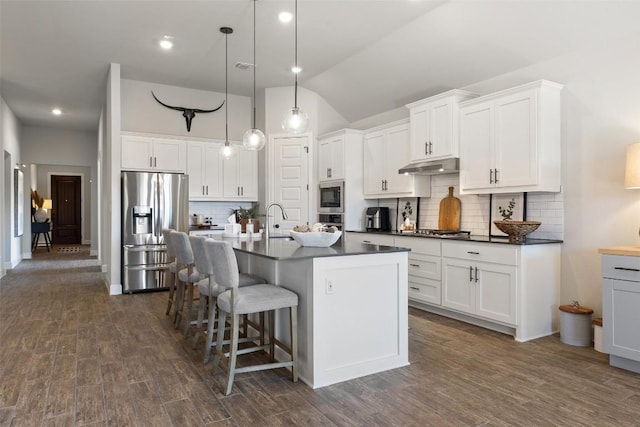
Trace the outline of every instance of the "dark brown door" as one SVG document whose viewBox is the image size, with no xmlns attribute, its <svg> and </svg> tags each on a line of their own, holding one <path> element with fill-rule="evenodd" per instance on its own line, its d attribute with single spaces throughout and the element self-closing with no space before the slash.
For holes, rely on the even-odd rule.
<svg viewBox="0 0 640 427">
<path fill-rule="evenodd" d="M 51 216 L 53 225 L 52 234 L 52 238 L 53 244 L 81 244 L 81 176 L 68 176 L 54 175 L 51 177 L 52 199 L 52 206 L 53 210 Z"/>
</svg>

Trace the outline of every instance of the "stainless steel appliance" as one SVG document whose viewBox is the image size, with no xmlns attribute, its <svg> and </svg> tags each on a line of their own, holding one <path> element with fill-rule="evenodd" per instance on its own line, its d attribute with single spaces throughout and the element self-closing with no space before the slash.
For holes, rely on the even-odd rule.
<svg viewBox="0 0 640 427">
<path fill-rule="evenodd" d="M 470 238 L 470 232 L 461 230 L 454 231 L 450 230 L 426 229 L 418 229 L 408 233 L 410 234 L 415 234 L 427 236 L 435 236 L 443 238 Z"/>
<path fill-rule="evenodd" d="M 162 289 L 166 267 L 166 248 L 161 234 L 164 227 L 186 232 L 188 228 L 188 176 L 183 174 L 135 172 L 121 172 L 122 198 L 122 274 L 123 292 L 128 293 L 137 291 Z"/>
<path fill-rule="evenodd" d="M 366 211 L 366 227 L 367 231 L 390 231 L 389 211 L 389 207 L 369 207 Z"/>
<path fill-rule="evenodd" d="M 319 184 L 319 199 L 318 208 L 320 213 L 344 213 L 345 194 L 344 181 L 332 181 L 330 182 L 324 182 Z"/>
<path fill-rule="evenodd" d="M 343 214 L 318 214 L 318 222 L 325 224 L 328 226 L 336 226 L 340 230 L 342 230 L 344 225 Z"/>
</svg>

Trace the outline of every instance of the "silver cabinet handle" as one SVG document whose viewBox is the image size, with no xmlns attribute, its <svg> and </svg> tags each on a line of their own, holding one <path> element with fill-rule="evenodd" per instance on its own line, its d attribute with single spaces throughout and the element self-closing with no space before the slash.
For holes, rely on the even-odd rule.
<svg viewBox="0 0 640 427">
<path fill-rule="evenodd" d="M 332 168 L 327 168 L 327 176 L 329 179 L 332 175 Z"/>
<path fill-rule="evenodd" d="M 153 163 L 152 156 L 150 156 L 149 159 L 149 167 L 153 167 Z"/>
<path fill-rule="evenodd" d="M 208 185 L 206 185 L 206 195 L 208 195 Z"/>
<path fill-rule="evenodd" d="M 494 182 L 497 183 L 499 182 L 498 175 L 498 170 L 496 169 L 494 169 Z"/>
<path fill-rule="evenodd" d="M 414 264 L 410 263 L 409 265 L 413 267 L 418 267 L 419 269 L 420 265 L 418 264 Z"/>
<path fill-rule="evenodd" d="M 432 148 L 432 143 L 433 142 L 429 141 L 429 154 L 432 154 L 433 153 Z"/>
<path fill-rule="evenodd" d="M 421 290 L 420 289 L 416 287 L 410 286 L 410 289 L 417 291 Z"/>
<path fill-rule="evenodd" d="M 490 169 L 490 184 L 493 184 L 494 183 L 493 176 L 493 169 Z"/>
<path fill-rule="evenodd" d="M 369 243 L 370 245 L 371 241 L 369 240 L 363 240 L 363 243 Z"/>
<path fill-rule="evenodd" d="M 479 268 L 475 267 L 475 281 L 477 284 L 478 280 L 478 269 Z"/>
<path fill-rule="evenodd" d="M 469 280 L 470 282 L 473 281 L 473 268 L 471 265 L 469 268 Z"/>
<path fill-rule="evenodd" d="M 204 184 L 202 187 L 202 194 L 205 195 L 206 195 L 205 188 Z"/>
<path fill-rule="evenodd" d="M 154 156 L 154 167 L 157 167 L 157 157 Z"/>
<path fill-rule="evenodd" d="M 425 143 L 425 155 L 428 155 L 429 153 L 429 146 L 428 144 L 430 143 L 426 142 Z"/>
<path fill-rule="evenodd" d="M 615 270 L 630 271 L 636 272 L 640 272 L 640 269 L 629 268 L 621 267 L 614 267 Z"/>
<path fill-rule="evenodd" d="M 384 191 L 384 180 L 381 180 L 381 191 Z"/>
<path fill-rule="evenodd" d="M 467 251 L 468 254 L 478 255 L 481 253 L 474 251 Z"/>
</svg>

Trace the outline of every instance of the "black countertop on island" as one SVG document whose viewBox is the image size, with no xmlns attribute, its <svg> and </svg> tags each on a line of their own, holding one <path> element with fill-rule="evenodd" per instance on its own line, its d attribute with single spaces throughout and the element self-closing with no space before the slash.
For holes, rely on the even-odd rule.
<svg viewBox="0 0 640 427">
<path fill-rule="evenodd" d="M 429 235 L 413 233 L 406 233 L 395 231 L 379 231 L 379 232 L 348 230 L 348 232 L 355 233 L 361 233 L 408 237 L 417 238 L 423 238 L 443 240 L 477 242 L 503 244 L 520 246 L 525 245 L 551 244 L 564 242 L 562 240 L 548 239 L 538 239 L 528 238 L 523 242 L 510 242 L 508 237 L 501 237 L 481 235 L 459 236 L 447 236 Z"/>
<path fill-rule="evenodd" d="M 409 248 L 392 247 L 388 246 L 363 244 L 355 242 L 339 242 L 329 247 L 305 247 L 301 246 L 296 242 L 287 238 L 251 239 L 225 238 L 224 241 L 230 242 L 235 250 L 262 257 L 278 260 L 303 259 L 321 257 L 346 256 L 382 253 L 405 252 L 410 252 Z"/>
</svg>

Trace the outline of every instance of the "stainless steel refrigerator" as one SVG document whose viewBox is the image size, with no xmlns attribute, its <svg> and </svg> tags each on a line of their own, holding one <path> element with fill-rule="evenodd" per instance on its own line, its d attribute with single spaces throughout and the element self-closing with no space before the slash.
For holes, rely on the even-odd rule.
<svg viewBox="0 0 640 427">
<path fill-rule="evenodd" d="M 169 173 L 137 172 L 122 172 L 121 178 L 122 192 L 122 273 L 123 293 L 129 293 L 138 291 L 163 289 L 167 272 L 166 251 L 161 229 L 168 228 L 186 232 L 188 228 L 188 175 Z"/>
</svg>

